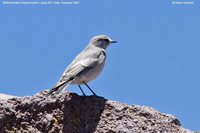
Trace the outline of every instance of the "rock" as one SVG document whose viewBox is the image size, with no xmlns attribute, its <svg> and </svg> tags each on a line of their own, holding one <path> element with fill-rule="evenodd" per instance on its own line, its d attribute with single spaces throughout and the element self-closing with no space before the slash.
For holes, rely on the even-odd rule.
<svg viewBox="0 0 200 133">
<path fill-rule="evenodd" d="M 108 100 L 102 97 L 89 96 L 83 97 L 73 93 L 65 92 L 61 94 L 58 98 L 48 98 L 45 96 L 46 90 L 33 96 L 17 98 L 17 97 L 5 100 L 0 100 L 0 133 L 8 133 L 12 132 L 17 133 L 36 133 L 34 132 L 41 133 L 192 133 L 191 131 L 182 127 L 180 121 L 173 116 L 168 114 L 162 113 L 150 107 L 135 105 L 129 105 L 113 101 Z"/>
<path fill-rule="evenodd" d="M 6 100 L 12 98 L 17 96 L 15 96 L 9 95 L 0 93 L 0 97 L 1 101 L 2 99 Z"/>
</svg>

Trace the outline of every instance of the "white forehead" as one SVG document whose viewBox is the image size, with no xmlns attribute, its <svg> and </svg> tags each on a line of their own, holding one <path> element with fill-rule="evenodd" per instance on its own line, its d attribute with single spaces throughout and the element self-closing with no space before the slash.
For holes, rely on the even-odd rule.
<svg viewBox="0 0 200 133">
<path fill-rule="evenodd" d="M 98 36 L 94 36 L 91 40 L 91 41 L 94 40 L 105 39 L 109 39 L 110 41 L 110 38 L 108 36 L 104 35 L 96 35 Z"/>
</svg>

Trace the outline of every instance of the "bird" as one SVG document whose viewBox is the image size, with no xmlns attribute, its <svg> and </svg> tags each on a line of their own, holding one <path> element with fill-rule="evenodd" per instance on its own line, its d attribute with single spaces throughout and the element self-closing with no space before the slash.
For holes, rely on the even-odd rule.
<svg viewBox="0 0 200 133">
<path fill-rule="evenodd" d="M 82 89 L 81 85 L 86 85 L 90 91 L 91 91 L 94 96 L 98 95 L 91 89 L 87 83 L 95 79 L 102 71 L 103 70 L 106 59 L 106 49 L 109 45 L 113 43 L 117 43 L 118 42 L 111 39 L 111 38 L 106 35 L 96 35 L 91 39 L 89 43 L 83 50 L 83 51 L 78 54 L 71 63 L 67 67 L 58 81 L 53 88 L 51 88 L 47 94 L 48 96 L 51 95 L 58 95 L 70 85 L 73 84 L 78 85 L 79 88 L 84 96 L 86 96 L 86 95 Z"/>
</svg>

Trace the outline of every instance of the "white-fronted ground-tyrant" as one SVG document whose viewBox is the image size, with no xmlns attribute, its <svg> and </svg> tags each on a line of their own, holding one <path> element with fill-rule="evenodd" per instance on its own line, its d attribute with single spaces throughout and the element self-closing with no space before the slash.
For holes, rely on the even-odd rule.
<svg viewBox="0 0 200 133">
<path fill-rule="evenodd" d="M 84 96 L 86 96 L 84 92 L 81 87 L 82 84 L 86 85 L 93 94 L 94 95 L 96 95 L 93 90 L 89 87 L 87 83 L 96 78 L 101 72 L 104 66 L 106 59 L 106 49 L 111 43 L 115 43 L 118 41 L 113 41 L 112 39 L 105 35 L 97 35 L 91 39 L 89 43 L 82 52 L 78 54 L 72 62 L 72 63 L 68 65 L 68 66 L 64 72 L 60 79 L 53 88 L 49 91 L 47 95 L 57 95 L 59 94 L 66 88 L 71 84 L 77 84 Z"/>
</svg>

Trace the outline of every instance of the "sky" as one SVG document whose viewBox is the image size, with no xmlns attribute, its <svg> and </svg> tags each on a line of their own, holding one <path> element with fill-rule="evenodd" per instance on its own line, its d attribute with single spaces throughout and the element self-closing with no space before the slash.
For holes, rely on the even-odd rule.
<svg viewBox="0 0 200 133">
<path fill-rule="evenodd" d="M 44 90 L 49 89 L 56 83 L 67 66 L 73 59 L 89 42 L 94 35 L 104 34 L 119 42 L 108 47 L 106 64 L 103 71 L 96 80 L 89 83 L 90 87 L 99 95 L 104 97 L 110 100 L 117 101 L 131 105 L 142 105 L 152 107 L 162 112 L 171 114 L 177 117 L 181 122 L 182 126 L 191 130 L 200 130 L 200 80 L 200 24 L 200 4 L 198 0 L 188 1 L 194 4 L 172 4 L 179 1 L 163 0 L 125 0 L 121 1 L 111 0 L 79 0 L 77 4 L 21 5 L 9 5 L 3 4 L 3 0 L 0 0 L 0 76 L 0 93 L 21 96 L 33 95 Z M 71 85 L 67 90 L 81 95 L 79 88 L 75 85 Z M 82 86 L 87 95 L 91 95 L 86 86 Z"/>
</svg>

